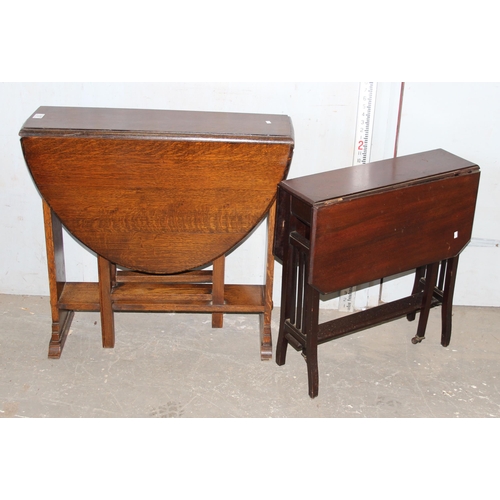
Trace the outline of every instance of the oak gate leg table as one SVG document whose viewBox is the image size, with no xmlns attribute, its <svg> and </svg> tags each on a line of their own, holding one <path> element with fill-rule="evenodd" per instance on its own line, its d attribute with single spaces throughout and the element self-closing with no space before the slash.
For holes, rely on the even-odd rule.
<svg viewBox="0 0 500 500">
<path fill-rule="evenodd" d="M 42 198 L 47 252 L 52 320 L 52 335 L 49 346 L 49 358 L 60 358 L 74 313 L 78 311 L 100 311 L 103 347 L 114 347 L 114 311 L 192 312 L 211 313 L 213 327 L 223 327 L 223 313 L 258 313 L 261 321 L 261 359 L 270 359 L 272 350 L 271 327 L 275 198 L 278 184 L 288 173 L 294 148 L 293 129 L 290 117 L 279 115 L 71 107 L 40 107 L 25 123 L 20 133 L 25 160 Z M 225 256 L 243 242 L 266 216 L 268 229 L 264 285 L 243 285 L 225 284 Z M 66 281 L 63 242 L 63 227 L 98 256 L 98 283 Z"/>
<path fill-rule="evenodd" d="M 459 255 L 471 238 L 480 173 L 477 165 L 440 149 L 283 181 L 278 186 L 276 233 L 274 247 L 275 257 L 283 262 L 280 328 L 276 349 L 276 363 L 284 365 L 288 343 L 303 353 L 307 366 L 310 398 L 317 397 L 319 381 L 317 352 L 318 344 L 404 316 L 413 321 L 419 311 L 417 333 L 411 342 L 420 343 L 424 337 L 430 308 L 442 304 L 442 321 L 441 344 L 447 347 L 451 337 L 452 302 Z M 328 294 L 408 271 L 416 270 L 413 292 L 407 297 L 321 324 L 318 324 L 320 294 Z"/>
</svg>

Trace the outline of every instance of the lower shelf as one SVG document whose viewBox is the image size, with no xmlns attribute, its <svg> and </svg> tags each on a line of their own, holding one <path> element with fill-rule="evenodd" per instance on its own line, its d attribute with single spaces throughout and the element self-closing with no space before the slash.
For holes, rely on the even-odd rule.
<svg viewBox="0 0 500 500">
<path fill-rule="evenodd" d="M 211 285 L 203 284 L 172 285 L 172 284 L 126 282 L 119 285 L 111 291 L 113 311 L 160 312 L 249 313 L 263 313 L 265 309 L 264 296 L 265 285 L 224 285 L 224 304 L 214 305 L 211 300 Z M 98 282 L 65 282 L 59 301 L 59 307 L 66 310 L 81 311 L 100 311 Z"/>
</svg>

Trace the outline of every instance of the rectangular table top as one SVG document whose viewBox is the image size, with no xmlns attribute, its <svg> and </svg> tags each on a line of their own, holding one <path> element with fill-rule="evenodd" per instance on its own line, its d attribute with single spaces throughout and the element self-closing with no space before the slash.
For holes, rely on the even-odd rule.
<svg viewBox="0 0 500 500">
<path fill-rule="evenodd" d="M 37 109 L 25 123 L 20 132 L 20 136 L 69 136 L 74 137 L 83 136 L 145 138 L 153 136 L 157 138 L 183 138 L 187 140 L 216 140 L 274 142 L 282 142 L 293 143 L 293 126 L 290 118 L 285 115 L 217 112 L 170 110 L 156 110 L 84 107 L 66 107 L 42 106 Z"/>
<path fill-rule="evenodd" d="M 460 170 L 470 168 L 478 169 L 477 165 L 441 149 L 437 149 L 420 153 L 348 167 L 286 180 L 281 183 L 281 187 L 307 203 L 313 205 L 359 195 L 372 191 L 387 188 L 401 187 L 403 185 L 412 185 L 431 180 L 437 176 L 442 176 Z"/>
<path fill-rule="evenodd" d="M 470 241 L 473 223 L 480 172 L 478 166 L 443 150 L 440 149 L 283 181 L 279 185 L 278 204 L 274 255 L 282 260 L 290 239 L 302 236 L 308 243 L 308 283 L 322 293 L 326 294 L 386 277 L 457 256 Z"/>
</svg>

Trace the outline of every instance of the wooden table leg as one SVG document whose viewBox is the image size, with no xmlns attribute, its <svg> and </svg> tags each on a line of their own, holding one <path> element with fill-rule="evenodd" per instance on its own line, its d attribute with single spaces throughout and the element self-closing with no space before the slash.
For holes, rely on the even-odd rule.
<svg viewBox="0 0 500 500">
<path fill-rule="evenodd" d="M 285 327 L 286 321 L 290 318 L 289 313 L 290 306 L 289 298 L 291 294 L 289 291 L 289 286 L 286 284 L 290 282 L 288 278 L 289 273 L 288 266 L 284 266 L 283 269 L 282 284 L 281 305 L 280 322 L 277 342 L 276 345 L 276 363 L 280 366 L 284 365 L 286 361 L 286 356 L 288 344 Z M 295 293 L 295 288 L 293 290 Z"/>
<path fill-rule="evenodd" d="M 415 270 L 415 276 L 413 288 L 412 293 L 412 295 L 418 293 L 421 289 L 421 278 L 423 278 L 425 274 L 425 270 L 426 268 L 425 266 L 421 266 Z M 415 311 L 413 312 L 408 314 L 407 317 L 408 321 L 412 321 L 415 320 L 416 316 L 416 312 Z"/>
<path fill-rule="evenodd" d="M 420 310 L 420 315 L 416 335 L 411 342 L 415 344 L 421 342 L 425 337 L 425 333 L 435 286 L 436 284 L 439 266 L 439 262 L 428 265 L 426 269 L 425 284 L 424 293 L 422 301 L 422 307 Z"/>
<path fill-rule="evenodd" d="M 309 395 L 312 399 L 318 396 L 319 386 L 318 358 L 317 355 L 318 346 L 319 296 L 319 292 L 307 284 L 305 287 L 304 302 L 303 332 L 306 337 L 306 348 L 304 353 L 307 365 L 308 379 L 308 385 Z"/>
<path fill-rule="evenodd" d="M 112 306 L 112 299 L 111 295 L 113 283 L 115 282 L 116 266 L 101 256 L 98 256 L 99 295 L 102 336 L 102 345 L 106 348 L 113 348 L 115 343 L 114 316 Z"/>
<path fill-rule="evenodd" d="M 272 358 L 272 334 L 271 327 L 273 303 L 272 299 L 274 276 L 274 259 L 273 250 L 275 223 L 276 202 L 274 202 L 269 210 L 267 220 L 267 252 L 265 278 L 264 293 L 264 313 L 260 315 L 260 324 L 261 360 L 268 360 Z"/>
<path fill-rule="evenodd" d="M 288 320 L 295 324 L 295 305 L 297 290 L 297 279 L 296 281 L 297 268 L 295 260 L 295 255 L 296 251 L 289 244 L 284 248 L 282 278 L 281 301 L 281 309 L 279 331 L 276 349 L 276 363 L 280 366 L 285 365 L 288 343 L 286 336 L 286 330 L 285 325 Z"/>
<path fill-rule="evenodd" d="M 65 274 L 65 269 L 62 225 L 60 221 L 45 201 L 43 201 L 43 210 L 46 244 L 49 283 L 52 324 L 52 333 L 48 353 L 48 358 L 60 358 L 70 327 L 75 312 L 69 310 L 64 310 L 59 307 L 59 299 L 63 290 L 66 281 Z"/>
<path fill-rule="evenodd" d="M 451 339 L 452 319 L 452 306 L 458 263 L 458 256 L 448 259 L 446 262 L 446 272 L 443 290 L 443 300 L 441 313 L 442 315 L 442 326 L 441 343 L 443 347 L 447 347 L 449 344 Z"/>
<path fill-rule="evenodd" d="M 212 304 L 224 304 L 224 290 L 225 268 L 225 256 L 223 255 L 217 259 L 213 263 L 212 288 Z M 223 313 L 212 313 L 212 328 L 223 328 Z"/>
</svg>

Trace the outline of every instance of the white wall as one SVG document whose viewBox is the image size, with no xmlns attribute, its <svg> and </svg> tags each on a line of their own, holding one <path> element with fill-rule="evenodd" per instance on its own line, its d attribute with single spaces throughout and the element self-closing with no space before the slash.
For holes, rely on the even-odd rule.
<svg viewBox="0 0 500 500">
<path fill-rule="evenodd" d="M 346 166 L 352 163 L 358 92 L 358 83 L 303 83 L 0 83 L 0 159 L 0 293 L 25 294 L 48 294 L 45 248 L 40 198 L 26 169 L 19 142 L 18 132 L 29 115 L 40 105 L 90 106 L 225 111 L 260 113 L 280 113 L 290 115 L 294 125 L 296 146 L 289 178 Z M 474 237 L 498 241 L 498 182 L 500 169 L 491 144 L 499 128 L 497 119 L 500 103 L 500 91 L 497 85 L 407 84 L 399 152 L 405 154 L 440 147 L 478 163 L 483 170 Z M 466 249 L 460 264 L 456 294 L 458 303 L 478 305 L 499 305 L 498 248 L 477 246 Z M 371 160 L 392 157 L 400 84 L 378 83 Z M 251 238 L 227 258 L 227 282 L 262 283 L 264 273 L 264 254 L 265 229 L 262 225 Z M 66 237 L 68 278 L 72 280 L 95 280 L 97 276 L 95 258 L 71 238 Z M 279 306 L 281 267 L 276 264 L 274 303 Z M 397 286 L 391 291 L 388 285 L 384 290 L 385 298 L 400 293 Z M 323 307 L 333 307 L 330 300 Z"/>
</svg>

